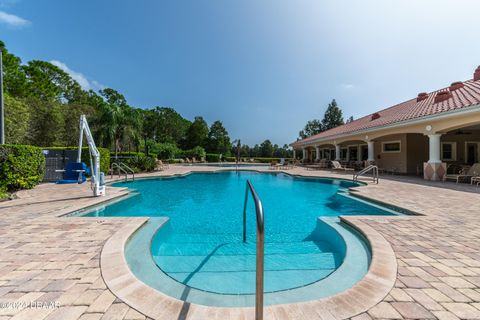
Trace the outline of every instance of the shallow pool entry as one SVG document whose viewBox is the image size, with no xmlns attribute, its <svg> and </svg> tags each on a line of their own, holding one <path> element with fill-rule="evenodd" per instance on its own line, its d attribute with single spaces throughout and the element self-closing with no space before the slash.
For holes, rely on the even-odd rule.
<svg viewBox="0 0 480 320">
<path fill-rule="evenodd" d="M 152 253 L 155 263 L 170 277 L 188 286 L 211 292 L 225 294 L 253 294 L 255 290 L 255 263 L 256 255 L 255 238 L 251 237 L 244 244 L 240 234 L 195 234 L 173 233 L 168 224 L 155 235 L 152 244 Z M 307 285 L 322 279 L 332 273 L 343 261 L 344 253 L 341 236 L 322 240 L 320 235 L 311 235 L 306 239 L 304 233 L 290 233 L 288 234 L 268 234 L 265 245 L 265 292 L 272 292 L 291 289 Z"/>
</svg>

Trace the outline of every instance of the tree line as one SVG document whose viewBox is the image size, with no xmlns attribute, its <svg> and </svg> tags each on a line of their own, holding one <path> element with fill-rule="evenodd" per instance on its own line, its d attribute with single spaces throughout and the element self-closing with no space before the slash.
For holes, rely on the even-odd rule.
<svg viewBox="0 0 480 320">
<path fill-rule="evenodd" d="M 118 152 L 141 151 L 167 159 L 184 156 L 188 151 L 194 155 L 209 153 L 228 155 L 237 154 L 237 146 L 232 144 L 228 131 L 219 120 L 215 121 L 209 126 L 202 116 L 197 116 L 191 121 L 179 114 L 174 108 L 158 106 L 150 108 L 142 108 L 130 106 L 122 94 L 111 88 L 104 88 L 98 91 L 84 89 L 67 72 L 49 62 L 38 60 L 34 60 L 23 63 L 20 58 L 9 52 L 4 43 L 0 40 L 0 49 L 3 55 L 6 142 L 10 144 L 26 144 L 44 147 L 55 146 L 77 146 L 79 133 L 78 122 L 81 113 L 86 115 L 97 145 Z M 292 155 L 287 145 L 281 146 L 273 145 L 268 139 L 260 144 L 250 147 L 246 145 L 240 145 L 240 156 L 245 157 L 287 157 Z"/>
<path fill-rule="evenodd" d="M 342 111 L 334 98 L 331 103 L 329 103 L 325 112 L 324 116 L 322 120 L 315 119 L 308 121 L 304 128 L 299 133 L 299 138 L 303 139 L 311 136 L 331 129 L 341 125 L 345 124 Z M 352 116 L 347 119 L 347 123 L 351 122 L 354 120 Z"/>
</svg>

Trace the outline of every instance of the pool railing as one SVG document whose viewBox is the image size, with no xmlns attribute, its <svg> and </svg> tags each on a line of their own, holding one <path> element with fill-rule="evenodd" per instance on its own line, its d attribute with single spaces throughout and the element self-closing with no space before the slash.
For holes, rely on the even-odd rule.
<svg viewBox="0 0 480 320">
<path fill-rule="evenodd" d="M 249 193 L 251 193 L 254 201 L 256 214 L 256 282 L 255 305 L 255 320 L 263 320 L 264 289 L 264 212 L 262 203 L 255 189 L 249 180 L 247 180 L 243 214 L 243 242 L 246 243 L 246 217 L 247 205 Z"/>
</svg>

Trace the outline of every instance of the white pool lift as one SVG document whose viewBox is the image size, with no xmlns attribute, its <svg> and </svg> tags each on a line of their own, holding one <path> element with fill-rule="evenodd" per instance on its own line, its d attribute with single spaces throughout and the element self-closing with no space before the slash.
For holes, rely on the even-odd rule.
<svg viewBox="0 0 480 320">
<path fill-rule="evenodd" d="M 79 145 L 77 161 L 79 163 L 81 162 L 81 158 L 83 142 L 83 134 L 85 134 L 87 141 L 89 151 L 91 172 L 91 186 L 95 197 L 104 196 L 106 192 L 104 177 L 104 173 L 100 171 L 100 154 L 96 146 L 87 121 L 85 115 L 80 115 L 80 130 Z"/>
</svg>

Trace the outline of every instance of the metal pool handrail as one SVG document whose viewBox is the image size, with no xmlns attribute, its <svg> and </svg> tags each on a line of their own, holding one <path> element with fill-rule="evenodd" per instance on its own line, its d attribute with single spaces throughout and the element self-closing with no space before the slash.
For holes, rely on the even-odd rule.
<svg viewBox="0 0 480 320">
<path fill-rule="evenodd" d="M 353 181 L 358 181 L 359 176 L 364 175 L 368 172 L 372 171 L 372 174 L 373 182 L 377 184 L 379 183 L 379 171 L 378 166 L 374 165 L 370 165 L 363 169 L 359 172 L 353 174 Z"/>
<path fill-rule="evenodd" d="M 132 179 L 134 182 L 135 178 L 135 175 L 134 170 L 122 162 L 116 163 L 118 162 L 113 162 L 111 166 L 111 178 L 113 178 L 114 170 L 116 168 L 117 168 L 119 177 L 120 177 L 120 172 L 123 172 L 125 175 L 125 182 L 129 181 L 128 180 L 128 173 L 130 172 L 132 175 Z"/>
<path fill-rule="evenodd" d="M 243 242 L 246 242 L 246 217 L 247 203 L 249 192 L 251 193 L 255 204 L 257 228 L 256 231 L 256 282 L 255 305 L 255 320 L 263 320 L 264 283 L 264 213 L 261 201 L 251 182 L 247 179 L 243 215 Z"/>
</svg>

